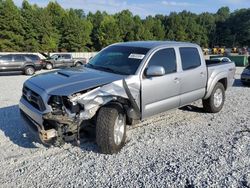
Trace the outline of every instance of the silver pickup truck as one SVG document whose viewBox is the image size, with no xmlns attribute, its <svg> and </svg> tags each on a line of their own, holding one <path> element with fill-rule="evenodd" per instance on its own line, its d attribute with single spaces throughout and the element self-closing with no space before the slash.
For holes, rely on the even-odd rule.
<svg viewBox="0 0 250 188">
<path fill-rule="evenodd" d="M 196 44 L 179 42 L 149 41 L 143 42 L 134 42 L 120 43 L 109 46 L 100 52 L 85 65 L 75 68 L 60 70 L 48 73 L 37 75 L 29 79 L 24 83 L 23 90 L 23 94 L 19 104 L 21 114 L 26 124 L 33 128 L 38 134 L 42 142 L 46 144 L 51 144 L 60 145 L 67 141 L 71 141 L 76 140 L 78 144 L 80 140 L 80 131 L 90 126 L 94 126 L 96 135 L 96 140 L 101 152 L 109 154 L 116 153 L 122 148 L 125 143 L 126 133 L 126 126 L 131 124 L 135 121 L 141 120 L 162 112 L 189 104 L 197 100 L 202 99 L 205 111 L 212 113 L 218 112 L 222 109 L 225 98 L 225 91 L 234 83 L 235 65 L 231 62 L 227 62 L 205 61 L 200 47 Z"/>
</svg>

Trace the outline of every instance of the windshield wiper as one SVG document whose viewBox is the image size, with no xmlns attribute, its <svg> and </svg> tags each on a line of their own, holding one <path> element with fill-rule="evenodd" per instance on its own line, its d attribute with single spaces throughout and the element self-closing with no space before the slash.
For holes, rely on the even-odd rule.
<svg viewBox="0 0 250 188">
<path fill-rule="evenodd" d="M 87 66 L 88 68 L 88 66 L 94 69 L 101 70 L 113 73 L 125 75 L 129 75 L 127 74 L 126 73 L 114 70 L 108 67 L 98 66 L 91 64 L 86 64 Z"/>
</svg>

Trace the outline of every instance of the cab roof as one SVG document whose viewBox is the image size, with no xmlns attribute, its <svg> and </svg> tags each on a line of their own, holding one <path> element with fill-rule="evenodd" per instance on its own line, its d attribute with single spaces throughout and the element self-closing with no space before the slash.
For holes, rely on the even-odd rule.
<svg viewBox="0 0 250 188">
<path fill-rule="evenodd" d="M 127 46 L 136 47 L 146 48 L 150 49 L 162 46 L 175 46 L 194 47 L 198 47 L 198 45 L 193 43 L 185 42 L 168 41 L 131 41 L 133 42 L 129 42 L 117 43 L 113 45 L 123 46 Z"/>
</svg>

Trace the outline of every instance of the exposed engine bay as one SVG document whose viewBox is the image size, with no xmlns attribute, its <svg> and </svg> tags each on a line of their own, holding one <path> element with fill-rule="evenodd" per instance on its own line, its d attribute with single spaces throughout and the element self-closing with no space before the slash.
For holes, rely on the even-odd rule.
<svg viewBox="0 0 250 188">
<path fill-rule="evenodd" d="M 120 80 L 101 86 L 84 91 L 73 94 L 69 96 L 51 96 L 47 104 L 51 107 L 51 112 L 43 115 L 44 123 L 44 128 L 38 132 L 40 132 L 40 138 L 43 142 L 47 144 L 62 145 L 66 141 L 75 141 L 80 145 L 80 129 L 88 125 L 89 121 L 93 120 L 98 111 L 100 107 L 112 102 L 118 103 L 124 106 L 128 118 L 133 119 L 140 119 L 140 89 L 135 77 L 131 76 L 129 78 Z"/>
</svg>

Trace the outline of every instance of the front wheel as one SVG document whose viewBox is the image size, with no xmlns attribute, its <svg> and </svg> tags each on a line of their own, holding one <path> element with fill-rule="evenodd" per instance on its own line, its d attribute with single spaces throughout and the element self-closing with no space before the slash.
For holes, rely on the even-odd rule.
<svg viewBox="0 0 250 188">
<path fill-rule="evenodd" d="M 118 105 L 107 105 L 109 106 L 105 106 L 100 109 L 97 117 L 96 128 L 96 141 L 102 153 L 109 154 L 118 153 L 124 145 L 125 144 L 126 134 L 126 117 L 124 113 L 124 110 Z"/>
<path fill-rule="evenodd" d="M 204 99 L 202 102 L 203 102 L 203 106 L 204 110 L 210 113 L 216 113 L 220 111 L 223 107 L 225 99 L 225 89 L 222 83 L 218 82 L 215 86 L 211 94 L 211 95 L 208 99 Z"/>
</svg>

